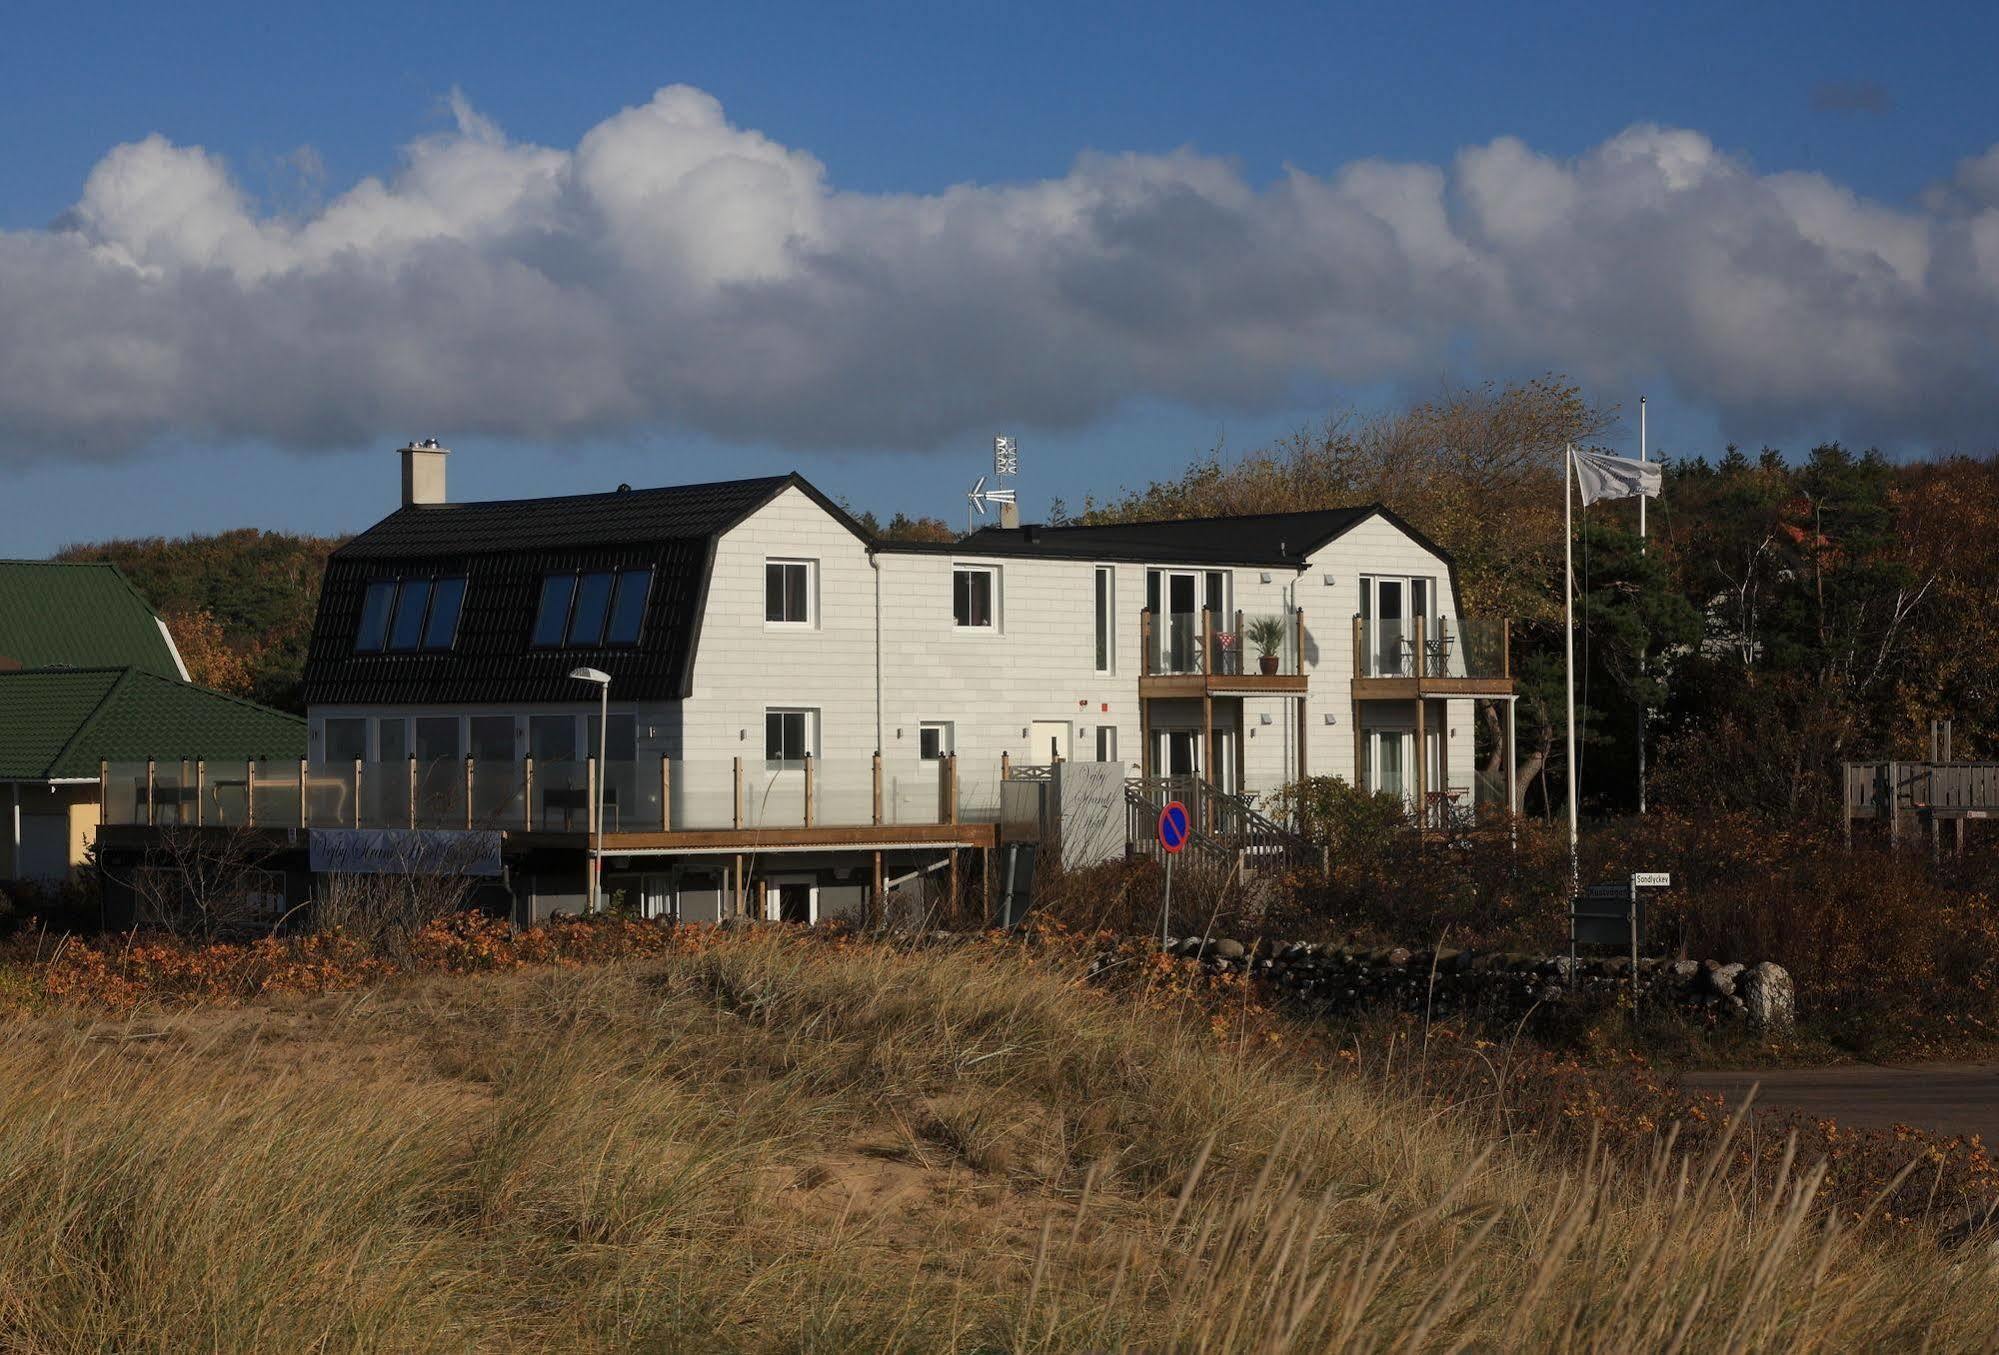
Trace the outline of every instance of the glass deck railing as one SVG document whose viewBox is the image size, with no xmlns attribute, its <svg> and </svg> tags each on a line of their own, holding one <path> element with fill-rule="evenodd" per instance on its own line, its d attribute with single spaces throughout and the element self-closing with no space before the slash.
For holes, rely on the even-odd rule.
<svg viewBox="0 0 1999 1355">
<path fill-rule="evenodd" d="M 1432 618 L 1387 620 L 1355 618 L 1355 674 L 1365 678 L 1454 678 L 1505 679 L 1511 677 L 1507 621 L 1499 618 L 1445 616 Z"/>
<path fill-rule="evenodd" d="M 1213 676 L 1274 675 L 1293 676 L 1302 673 L 1301 646 L 1305 638 L 1301 610 L 1291 608 L 1270 614 L 1154 612 L 1147 609 L 1140 612 L 1142 676 L 1208 675 Z"/>
<path fill-rule="evenodd" d="M 112 761 L 101 766 L 103 820 L 106 824 L 204 827 L 490 829 L 581 834 L 590 830 L 596 761 L 511 762 L 442 759 L 323 764 L 286 761 Z M 1000 768 L 958 767 L 956 759 L 870 758 L 771 763 L 760 760 L 614 760 L 606 764 L 601 790 L 606 833 L 993 822 L 997 819 Z"/>
</svg>

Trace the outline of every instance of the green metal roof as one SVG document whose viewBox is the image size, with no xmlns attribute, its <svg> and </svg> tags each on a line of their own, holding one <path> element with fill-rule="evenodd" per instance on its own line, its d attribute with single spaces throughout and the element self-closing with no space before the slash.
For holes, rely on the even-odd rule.
<svg viewBox="0 0 1999 1355">
<path fill-rule="evenodd" d="M 34 780 L 96 777 L 100 760 L 277 758 L 294 760 L 305 756 L 307 726 L 302 719 L 135 667 L 0 672 L 0 778 Z"/>
<path fill-rule="evenodd" d="M 0 669 L 132 667 L 167 678 L 182 677 L 173 649 L 155 613 L 114 564 L 94 562 L 0 561 Z"/>
</svg>

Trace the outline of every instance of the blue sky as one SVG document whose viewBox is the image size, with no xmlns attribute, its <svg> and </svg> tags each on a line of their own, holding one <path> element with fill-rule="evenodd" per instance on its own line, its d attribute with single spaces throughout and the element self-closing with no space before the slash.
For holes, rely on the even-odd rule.
<svg viewBox="0 0 1999 1355">
<path fill-rule="evenodd" d="M 1994 382 L 1981 239 L 1999 177 L 1960 169 L 1999 143 L 1985 62 L 1999 35 L 1991 7 L 1842 5 L 1087 6 L 427 6 L 347 4 L 308 16 L 272 6 L 42 8 L 13 16 L 0 70 L 0 361 L 1 554 L 36 555 L 72 540 L 248 526 L 325 531 L 359 528 L 393 505 L 395 444 L 430 433 L 450 444 L 456 497 L 566 492 L 796 467 L 857 506 L 958 516 L 993 430 L 1020 434 L 1028 509 L 1172 472 L 1219 440 L 1246 450 L 1351 402 L 1371 407 L 1458 377 L 1570 370 L 1607 402 L 1651 396 L 1655 445 L 1706 452 L 1722 442 L 1864 437 L 1895 449 L 1976 446 L 1988 407 L 1955 391 Z M 499 205 L 449 239 L 381 247 L 350 201 L 339 257 L 297 235 L 373 175 L 406 201 L 407 146 L 428 137 L 448 185 L 479 146 L 524 182 L 572 151 L 545 208 Z M 708 163 L 756 161 L 759 181 L 688 177 L 619 216 L 618 187 L 579 168 L 595 135 L 613 181 L 699 135 Z M 1573 191 L 1579 239 L 1528 246 L 1508 184 L 1543 202 Z M 1459 240 L 1396 212 L 1426 191 L 1420 176 L 1350 177 L 1369 163 L 1433 171 Z M 1280 302 L 1253 316 L 1206 293 L 1222 287 Z M 402 370 L 352 351 L 425 344 Z M 654 126 L 604 132 L 623 109 L 664 109 Z M 1737 314 L 1712 297 L 1767 288 L 1761 312 Z M 1633 164 L 1670 182 L 1684 208 L 1657 204 Z M 150 346 L 146 370 L 95 379 L 128 359 L 137 334 Z M 1565 259 L 1590 260 L 1586 296 L 1566 294 Z M 1474 166 L 1459 157 L 1504 137 L 1521 147 Z M 1281 305 L 1321 274 L 1334 280 L 1315 304 Z M 1355 218 L 1396 227 L 1349 250 Z M 693 223 L 671 239 L 632 238 L 661 220 Z M 951 215 L 942 194 L 960 184 L 982 192 Z M 1076 262 L 1040 294 L 1050 252 Z M 1490 294 L 1452 313 L 1467 279 Z M 600 383 L 605 353 L 631 369 Z"/>
</svg>

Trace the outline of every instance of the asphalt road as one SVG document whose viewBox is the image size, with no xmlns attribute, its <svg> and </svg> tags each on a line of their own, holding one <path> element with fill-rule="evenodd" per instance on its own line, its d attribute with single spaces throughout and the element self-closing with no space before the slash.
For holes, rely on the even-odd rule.
<svg viewBox="0 0 1999 1355">
<path fill-rule="evenodd" d="M 1999 1145 L 1999 1064 L 1949 1065 L 1900 1066 L 1852 1065 L 1821 1069 L 1779 1069 L 1682 1073 L 1680 1083 L 1688 1089 L 1720 1093 L 1734 1106 L 1753 1084 L 1758 1107 L 1800 1112 L 1810 1117 L 1830 1117 L 1845 1125 L 1886 1128 L 1899 1123 L 1946 1135 L 1979 1134 L 1988 1145 Z"/>
</svg>

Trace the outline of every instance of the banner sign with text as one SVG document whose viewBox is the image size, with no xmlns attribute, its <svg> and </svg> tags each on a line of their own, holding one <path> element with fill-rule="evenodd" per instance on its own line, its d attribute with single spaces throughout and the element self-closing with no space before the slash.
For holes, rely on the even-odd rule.
<svg viewBox="0 0 1999 1355">
<path fill-rule="evenodd" d="M 409 829 L 310 829 L 309 866 L 315 874 L 410 874 L 497 877 L 502 874 L 501 832 Z"/>
</svg>

